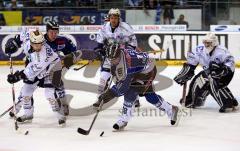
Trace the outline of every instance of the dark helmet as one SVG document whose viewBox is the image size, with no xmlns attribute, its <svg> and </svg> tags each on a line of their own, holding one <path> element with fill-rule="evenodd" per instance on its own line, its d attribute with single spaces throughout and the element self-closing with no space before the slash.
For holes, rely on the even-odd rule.
<svg viewBox="0 0 240 151">
<path fill-rule="evenodd" d="M 121 52 L 120 45 L 117 43 L 111 43 L 113 44 L 109 44 L 106 48 L 105 50 L 106 52 L 106 57 L 111 60 L 115 59 L 119 57 Z"/>
<path fill-rule="evenodd" d="M 46 24 L 46 29 L 47 31 L 51 29 L 52 30 L 59 30 L 59 26 L 57 22 L 53 21 L 48 21 L 47 26 Z"/>
</svg>

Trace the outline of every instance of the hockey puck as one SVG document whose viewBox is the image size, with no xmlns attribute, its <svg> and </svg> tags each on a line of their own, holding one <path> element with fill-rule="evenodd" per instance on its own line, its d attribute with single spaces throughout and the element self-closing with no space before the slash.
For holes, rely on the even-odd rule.
<svg viewBox="0 0 240 151">
<path fill-rule="evenodd" d="M 24 135 L 28 135 L 29 131 L 26 131 Z"/>
<path fill-rule="evenodd" d="M 102 137 L 104 133 L 104 131 L 102 131 L 100 135 L 100 137 Z"/>
</svg>

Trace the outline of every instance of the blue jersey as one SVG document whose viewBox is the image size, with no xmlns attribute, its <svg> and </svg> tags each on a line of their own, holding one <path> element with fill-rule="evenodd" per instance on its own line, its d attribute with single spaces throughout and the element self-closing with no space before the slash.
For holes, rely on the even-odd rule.
<svg viewBox="0 0 240 151">
<path fill-rule="evenodd" d="M 111 65 L 111 73 L 116 79 L 116 83 L 111 89 L 115 94 L 116 96 L 120 96 L 122 95 L 129 90 L 131 83 L 133 83 L 140 80 L 143 84 L 150 79 L 144 79 L 150 73 L 152 72 L 155 66 L 153 60 L 149 58 L 148 54 L 143 52 L 136 52 L 135 50 L 131 49 L 125 49 L 125 50 L 121 52 L 121 58 L 119 64 L 115 65 Z M 142 79 L 146 80 L 145 81 L 141 81 Z"/>
<path fill-rule="evenodd" d="M 72 52 L 75 52 L 76 51 L 76 47 L 72 42 L 71 40 L 67 38 L 62 36 L 58 36 L 54 41 L 50 42 L 48 39 L 47 34 L 44 35 L 44 36 L 46 40 L 46 43 L 56 52 L 63 52 L 64 55 L 66 55 Z"/>
</svg>

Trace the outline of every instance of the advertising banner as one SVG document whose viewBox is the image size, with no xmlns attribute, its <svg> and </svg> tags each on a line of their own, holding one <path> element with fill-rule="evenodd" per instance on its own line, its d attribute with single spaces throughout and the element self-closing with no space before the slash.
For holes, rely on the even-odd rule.
<svg viewBox="0 0 240 151">
<path fill-rule="evenodd" d="M 99 11 L 95 9 L 74 9 L 68 10 L 70 9 L 58 10 L 43 10 L 45 9 L 38 10 L 32 9 L 28 9 L 23 12 L 23 21 L 24 25 L 45 25 L 49 20 L 53 20 L 57 22 L 61 25 L 100 25 L 104 23 L 104 17 L 107 15 L 108 11 Z M 121 17 L 125 22 L 125 11 L 121 11 Z"/>
<path fill-rule="evenodd" d="M 216 32 L 240 32 L 240 25 L 211 25 L 210 28 L 211 31 Z"/>
<path fill-rule="evenodd" d="M 22 25 L 22 11 L 0 11 L 0 25 L 5 26 L 5 25 L 9 26 L 18 25 Z"/>
<path fill-rule="evenodd" d="M 185 60 L 189 45 L 189 42 L 192 47 L 194 47 L 202 42 L 202 38 L 204 37 L 205 33 L 163 33 L 165 34 L 159 33 L 155 33 L 157 34 L 136 34 L 136 36 L 138 40 L 138 48 L 144 51 L 152 51 L 157 50 L 164 49 L 160 58 L 160 56 L 157 58 L 164 60 Z M 96 33 L 93 33 L 89 34 L 68 34 L 62 35 L 70 38 L 73 42 L 73 43 L 77 45 L 77 49 L 90 49 L 90 50 L 96 47 L 97 45 L 96 40 L 95 42 L 96 37 Z M 4 47 L 7 41 L 15 35 L 0 35 L 0 42 L 1 46 L 0 51 L 0 60 L 8 60 L 7 56 L 4 53 L 5 48 Z M 220 44 L 228 48 L 230 40 L 234 40 L 235 39 L 229 39 L 229 35 L 227 34 L 217 34 Z M 22 53 L 22 49 L 19 49 L 14 55 L 16 60 L 22 60 L 24 55 Z"/>
</svg>

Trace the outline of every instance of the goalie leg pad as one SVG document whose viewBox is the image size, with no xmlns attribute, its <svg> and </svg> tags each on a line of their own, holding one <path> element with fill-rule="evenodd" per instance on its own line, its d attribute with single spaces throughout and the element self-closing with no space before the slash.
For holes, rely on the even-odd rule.
<svg viewBox="0 0 240 151">
<path fill-rule="evenodd" d="M 188 107 L 198 107 L 203 105 L 206 99 L 206 98 L 209 94 L 209 86 L 208 88 L 209 82 L 206 75 L 204 71 L 202 71 L 194 77 L 190 84 L 189 89 L 188 96 L 187 94 L 186 99 L 185 106 Z"/>
</svg>

